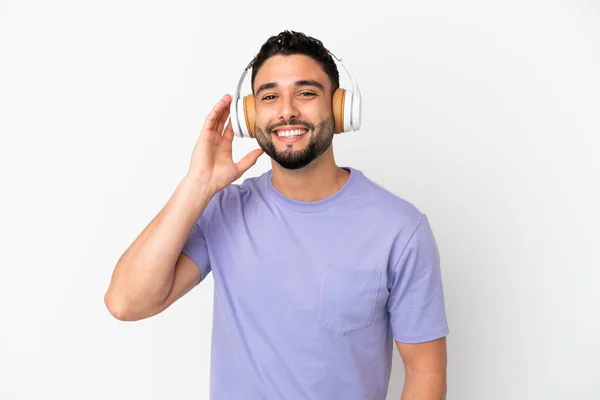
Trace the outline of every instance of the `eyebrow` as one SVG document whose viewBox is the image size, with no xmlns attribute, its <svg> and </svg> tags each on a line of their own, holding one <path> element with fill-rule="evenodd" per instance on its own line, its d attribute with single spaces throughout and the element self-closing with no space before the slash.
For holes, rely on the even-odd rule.
<svg viewBox="0 0 600 400">
<path fill-rule="evenodd" d="M 324 91 L 324 86 L 320 83 L 318 81 L 312 80 L 300 80 L 295 82 L 295 86 L 299 87 L 300 86 L 312 86 Z M 274 88 L 278 86 L 279 85 L 275 82 L 269 82 L 271 83 L 267 83 L 260 85 L 255 94 L 257 97 L 260 92 L 265 90 Z"/>
</svg>

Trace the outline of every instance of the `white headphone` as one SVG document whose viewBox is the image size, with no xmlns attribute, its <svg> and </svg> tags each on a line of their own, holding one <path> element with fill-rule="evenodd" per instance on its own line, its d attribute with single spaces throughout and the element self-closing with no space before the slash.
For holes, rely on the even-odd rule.
<svg viewBox="0 0 600 400">
<path fill-rule="evenodd" d="M 342 60 L 337 57 L 328 51 L 331 56 L 338 61 L 350 77 L 352 88 L 352 92 L 339 87 L 334 93 L 332 101 L 334 120 L 334 133 L 340 133 L 360 130 L 362 115 L 361 94 L 357 83 L 349 69 L 343 64 Z M 253 94 L 246 95 L 243 99 L 240 98 L 242 85 L 248 70 L 253 66 L 256 56 L 248 65 L 243 72 L 240 78 L 231 103 L 230 108 L 231 123 L 235 136 L 243 138 L 254 138 L 255 112 L 255 99 Z"/>
</svg>

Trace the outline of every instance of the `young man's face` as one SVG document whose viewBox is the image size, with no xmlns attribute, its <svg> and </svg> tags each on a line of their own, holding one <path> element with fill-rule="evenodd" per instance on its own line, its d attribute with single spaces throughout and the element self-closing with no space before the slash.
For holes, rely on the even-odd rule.
<svg viewBox="0 0 600 400">
<path fill-rule="evenodd" d="M 331 81 L 319 64 L 309 56 L 301 55 L 292 55 L 288 56 L 276 55 L 266 60 L 257 72 L 254 83 L 254 89 L 256 104 L 255 136 L 261 148 L 274 160 L 285 169 L 298 169 L 307 165 L 326 151 L 333 140 L 334 123 L 332 109 L 332 100 Z"/>
</svg>

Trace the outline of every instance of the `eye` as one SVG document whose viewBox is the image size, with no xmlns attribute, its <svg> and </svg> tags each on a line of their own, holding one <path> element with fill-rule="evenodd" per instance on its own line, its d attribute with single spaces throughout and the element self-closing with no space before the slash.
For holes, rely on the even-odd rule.
<svg viewBox="0 0 600 400">
<path fill-rule="evenodd" d="M 315 96 L 315 94 L 310 92 L 302 92 L 301 95 L 303 97 L 308 97 Z M 306 96 L 303 95 L 308 95 Z"/>
<path fill-rule="evenodd" d="M 266 95 L 268 96 L 264 96 L 263 99 L 264 100 L 270 100 L 276 96 L 274 95 Z"/>
</svg>

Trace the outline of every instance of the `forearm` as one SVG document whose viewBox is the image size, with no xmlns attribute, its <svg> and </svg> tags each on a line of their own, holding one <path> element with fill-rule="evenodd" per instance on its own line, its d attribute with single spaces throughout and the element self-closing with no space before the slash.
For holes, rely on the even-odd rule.
<svg viewBox="0 0 600 400">
<path fill-rule="evenodd" d="M 418 373 L 412 374 L 408 372 L 405 375 L 405 381 L 403 390 L 401 400 L 445 400 L 447 387 L 445 374 L 432 374 Z"/>
<path fill-rule="evenodd" d="M 138 236 L 117 262 L 104 300 L 120 313 L 136 313 L 151 308 L 161 303 L 167 297 L 172 286 L 176 262 L 194 224 L 198 219 L 206 207 L 213 195 L 201 185 L 189 179 L 184 179 L 178 185 L 174 193 L 163 208 Z"/>
</svg>

